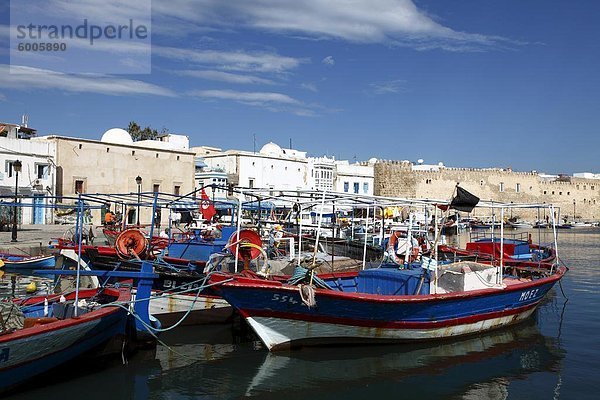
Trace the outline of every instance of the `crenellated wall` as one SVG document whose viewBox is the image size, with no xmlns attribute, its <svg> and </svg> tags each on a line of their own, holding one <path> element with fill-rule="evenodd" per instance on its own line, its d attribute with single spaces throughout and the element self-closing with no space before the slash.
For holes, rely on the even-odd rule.
<svg viewBox="0 0 600 400">
<path fill-rule="evenodd" d="M 374 173 L 374 189 L 376 195 L 447 200 L 451 197 L 456 183 L 484 200 L 492 200 L 501 202 L 528 203 L 542 203 L 553 204 L 560 209 L 560 216 L 572 219 L 575 201 L 575 216 L 584 220 L 600 220 L 600 180 L 568 177 L 548 179 L 535 172 L 516 172 L 509 169 L 490 168 L 486 169 L 438 167 L 428 171 L 412 171 L 412 163 L 405 161 L 380 161 L 375 164 Z M 523 209 L 518 211 L 520 217 L 531 220 L 537 218 L 537 211 Z M 486 214 L 485 210 L 477 211 Z"/>
</svg>

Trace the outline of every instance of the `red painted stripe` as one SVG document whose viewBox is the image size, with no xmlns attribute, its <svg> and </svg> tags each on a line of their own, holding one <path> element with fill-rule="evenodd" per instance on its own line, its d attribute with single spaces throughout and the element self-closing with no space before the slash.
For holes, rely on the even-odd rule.
<svg viewBox="0 0 600 400">
<path fill-rule="evenodd" d="M 509 286 L 503 289 L 485 289 L 462 292 L 455 292 L 443 294 L 417 295 L 402 295 L 396 296 L 371 294 L 351 292 L 341 292 L 333 290 L 321 289 L 316 289 L 317 296 L 324 296 L 332 298 L 351 299 L 355 301 L 386 303 L 425 302 L 471 298 L 506 293 L 535 288 L 548 283 L 553 283 L 561 279 L 566 271 L 566 267 L 559 267 L 554 275 L 544 278 L 538 279 Z M 222 274 L 218 275 L 213 275 L 210 279 L 210 283 L 219 283 L 226 279 L 234 278 L 233 281 L 221 283 L 223 286 L 242 289 L 253 289 L 269 291 L 275 290 L 280 291 L 297 292 L 298 288 L 296 286 L 285 284 L 281 282 L 252 278 L 243 277 L 236 275 L 228 274 Z M 354 275 L 359 274 L 356 271 Z M 353 276 L 349 274 L 345 276 Z"/>
<path fill-rule="evenodd" d="M 534 303 L 519 307 L 505 310 L 451 319 L 436 321 L 384 321 L 357 319 L 327 316 L 280 312 L 262 309 L 256 310 L 240 310 L 240 314 L 245 318 L 254 317 L 263 317 L 304 321 L 308 322 L 325 323 L 375 328 L 406 329 L 424 329 L 441 328 L 453 326 L 469 324 L 491 319 L 520 314 L 538 306 L 539 301 Z"/>
<path fill-rule="evenodd" d="M 5 343 L 33 336 L 49 333 L 53 331 L 59 331 L 64 328 L 100 319 L 110 314 L 118 312 L 123 309 L 119 307 L 105 307 L 92 311 L 75 318 L 75 317 L 50 323 L 43 325 L 38 325 L 28 328 L 18 330 L 10 334 L 0 336 L 0 344 L 5 344 Z M 131 294 L 130 289 L 120 289 L 116 301 L 121 302 L 129 302 L 131 299 Z M 80 294 L 80 299 L 84 298 L 81 291 Z M 44 297 L 39 297 L 43 303 Z M 93 289 L 94 295 L 97 291 Z M 73 296 L 67 296 L 68 298 Z"/>
</svg>

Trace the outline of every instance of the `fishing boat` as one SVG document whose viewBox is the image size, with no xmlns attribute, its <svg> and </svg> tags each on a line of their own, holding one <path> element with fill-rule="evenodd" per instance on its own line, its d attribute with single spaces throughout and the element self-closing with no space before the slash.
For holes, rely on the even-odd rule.
<svg viewBox="0 0 600 400">
<path fill-rule="evenodd" d="M 55 259 L 54 255 L 48 255 L 30 256 L 5 253 L 0 253 L 0 266 L 4 266 L 7 269 L 27 269 L 31 270 L 33 269 L 54 268 L 55 264 Z"/>
<path fill-rule="evenodd" d="M 261 251 L 255 250 L 246 251 L 248 245 L 262 250 L 260 238 L 256 232 L 249 230 L 241 230 L 239 236 L 243 242 L 240 249 L 232 248 L 226 253 L 226 248 L 231 247 L 238 235 L 234 227 L 223 227 L 221 235 L 213 240 L 207 240 L 192 232 L 182 240 L 170 242 L 165 249 L 178 257 L 166 256 L 162 254 L 152 254 L 152 241 L 148 241 L 139 229 L 132 228 L 122 231 L 116 239 L 114 247 L 85 245 L 79 246 L 61 244 L 56 267 L 62 269 L 77 266 L 84 270 L 124 271 L 133 272 L 140 271 L 143 264 L 141 257 L 151 265 L 156 276 L 152 283 L 152 296 L 149 303 L 150 313 L 159 320 L 162 326 L 169 327 L 176 324 L 191 325 L 207 323 L 222 323 L 231 319 L 233 312 L 232 307 L 206 284 L 205 266 L 210 262 L 212 268 L 221 268 L 235 272 L 232 260 L 238 255 L 239 261 L 251 261 L 261 255 Z M 179 256 L 198 257 L 193 259 L 178 258 Z"/>
<path fill-rule="evenodd" d="M 297 285 L 238 275 L 214 274 L 210 280 L 221 285 L 216 286 L 219 293 L 238 310 L 270 351 L 302 345 L 378 342 L 396 342 L 447 338 L 485 331 L 513 324 L 529 317 L 549 290 L 560 280 L 566 271 L 566 267 L 546 268 L 535 274 L 527 270 L 519 270 L 514 277 L 505 276 L 501 283 L 493 281 L 497 271 L 497 267 L 471 262 L 452 263 L 439 270 L 437 279 L 421 268 L 399 270 L 387 268 L 379 268 L 350 273 L 343 273 L 323 280 L 327 286 L 309 289 L 308 283 Z M 421 285 L 423 275 L 425 284 Z"/>
<path fill-rule="evenodd" d="M 472 232 L 470 241 L 466 245 L 466 249 L 461 249 L 446 245 L 440 245 L 438 249 L 438 255 L 442 258 L 448 260 L 470 260 L 488 263 L 499 260 L 502 256 L 505 265 L 535 266 L 538 263 L 551 263 L 555 261 L 556 253 L 552 247 L 533 243 L 530 234 L 524 232 L 513 234 L 504 234 L 503 237 L 477 232 Z"/>
<path fill-rule="evenodd" d="M 74 269 L 59 270 L 46 268 L 38 269 L 44 264 L 38 264 L 31 272 L 36 275 L 72 277 L 74 290 L 61 290 L 62 284 L 56 282 L 54 293 L 29 297 L 16 296 L 0 301 L 0 394 L 15 390 L 18 386 L 83 355 L 92 354 L 124 354 L 140 345 L 155 345 L 156 333 L 160 328 L 159 323 L 149 314 L 148 307 L 153 279 L 157 277 L 150 263 L 142 262 L 138 271 L 82 270 L 78 264 Z M 77 205 L 77 218 L 74 237 L 79 237 L 82 244 L 84 212 L 92 207 L 102 207 L 85 202 L 79 197 L 70 199 Z M 103 285 L 90 288 L 84 287 L 83 277 L 97 277 L 94 281 Z M 132 287 L 136 288 L 135 303 L 132 298 Z M 29 264 L 30 269 L 36 264 Z"/>
<path fill-rule="evenodd" d="M 526 221 L 522 220 L 519 218 L 510 218 L 506 223 L 508 226 L 514 229 L 528 229 L 533 227 L 533 224 Z"/>
<path fill-rule="evenodd" d="M 131 300 L 131 290 L 126 288 L 116 289 L 108 288 L 102 291 L 97 289 L 80 291 L 78 295 L 78 306 L 75 305 L 75 291 L 62 297 L 58 295 L 30 297 L 22 301 L 0 303 L 3 316 L 0 339 L 0 393 L 9 390 L 33 377 L 57 367 L 110 341 L 119 338 L 125 341 L 128 310 L 115 305 L 119 303 L 125 303 Z"/>
<path fill-rule="evenodd" d="M 594 224 L 589 222 L 576 221 L 572 221 L 572 222 L 565 224 L 566 225 L 570 226 L 570 228 L 580 229 L 583 228 L 590 228 L 594 227 Z"/>
<path fill-rule="evenodd" d="M 550 263 L 537 263 L 535 267 L 523 264 L 518 260 L 511 266 L 505 265 L 502 256 L 497 262 L 483 263 L 472 261 L 440 262 L 435 254 L 433 258 L 423 257 L 403 267 L 393 264 L 383 264 L 378 268 L 316 276 L 309 270 L 299 270 L 290 281 L 270 280 L 247 271 L 242 274 L 213 273 L 209 279 L 216 289 L 241 315 L 269 350 L 278 350 L 296 346 L 351 343 L 387 343 L 443 339 L 487 331 L 518 323 L 530 317 L 547 293 L 566 274 L 567 268 Z M 471 212 L 480 199 L 457 186 L 457 193 L 450 202 L 435 205 L 440 208 Z M 484 207 L 499 208 L 502 221 L 507 204 L 489 203 Z M 433 247 L 435 251 L 440 234 L 438 230 Z M 370 198 L 371 203 L 389 200 Z M 503 254 L 504 243 L 501 235 L 500 250 Z"/>
</svg>

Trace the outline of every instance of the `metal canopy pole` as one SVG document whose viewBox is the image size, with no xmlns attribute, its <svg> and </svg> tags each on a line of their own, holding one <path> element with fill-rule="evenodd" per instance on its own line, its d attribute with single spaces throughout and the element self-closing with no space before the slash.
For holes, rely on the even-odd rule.
<svg viewBox="0 0 600 400">
<path fill-rule="evenodd" d="M 235 264 L 235 268 L 234 269 L 237 274 L 238 270 L 239 259 L 237 255 L 239 254 L 239 248 L 240 234 L 242 218 L 242 200 L 243 192 L 241 189 L 238 198 L 239 205 L 238 203 L 237 223 L 236 240 Z"/>
<path fill-rule="evenodd" d="M 76 274 L 76 285 L 75 300 L 74 317 L 78 317 L 78 303 L 79 299 L 80 279 L 81 254 L 82 250 L 82 244 L 83 218 L 83 203 L 81 199 L 81 194 L 79 194 L 78 207 L 78 214 L 76 226 L 76 234 L 78 238 L 78 250 Z"/>
<path fill-rule="evenodd" d="M 362 269 L 364 270 L 366 266 L 366 258 L 367 240 L 368 236 L 369 216 L 369 208 L 367 205 L 367 212 L 365 226 L 365 235 L 363 249 L 363 258 Z"/>
<path fill-rule="evenodd" d="M 299 221 L 298 242 L 298 247 L 299 245 L 298 254 L 298 266 L 300 266 L 301 262 L 301 256 L 302 236 L 302 224 L 303 226 L 302 220 L 303 222 L 302 215 L 302 205 L 298 202 L 299 208 Z"/>
<path fill-rule="evenodd" d="M 502 207 L 501 210 L 501 217 L 500 236 L 501 234 L 500 241 L 500 255 L 499 272 L 497 275 L 497 281 L 501 286 L 503 279 L 503 274 L 504 244 L 504 223 L 503 225 L 504 217 L 504 207 Z M 494 243 L 494 247 L 495 249 L 495 245 Z"/>
<path fill-rule="evenodd" d="M 552 224 L 554 241 L 555 255 L 556 263 L 558 263 L 559 257 L 558 251 L 557 236 L 556 223 L 555 214 L 555 210 L 553 205 L 550 205 L 550 210 L 552 217 Z M 552 275 L 554 267 L 555 263 L 552 263 L 550 272 Z"/>
<path fill-rule="evenodd" d="M 314 267 L 316 264 L 316 258 L 318 250 L 318 246 L 319 242 L 323 216 L 324 207 L 325 203 L 326 191 L 323 191 L 323 194 L 322 198 L 320 211 L 319 216 L 319 220 L 317 228 L 317 232 L 315 242 L 313 256 L 312 266 Z"/>
</svg>

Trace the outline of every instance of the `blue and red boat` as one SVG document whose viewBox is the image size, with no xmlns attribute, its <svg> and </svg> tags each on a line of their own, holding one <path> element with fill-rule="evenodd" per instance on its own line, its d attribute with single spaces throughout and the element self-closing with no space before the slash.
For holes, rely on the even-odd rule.
<svg viewBox="0 0 600 400">
<path fill-rule="evenodd" d="M 144 262 L 139 272 L 104 271 L 90 270 L 86 271 L 74 270 L 57 271 L 53 270 L 38 270 L 34 272 L 55 275 L 70 275 L 79 277 L 84 275 L 102 277 L 107 283 L 109 278 L 130 278 L 136 285 L 136 300 L 132 309 L 132 285 L 117 287 L 105 287 L 93 289 L 80 289 L 67 293 L 29 297 L 0 302 L 0 393 L 6 392 L 39 375 L 87 353 L 91 352 L 114 339 L 122 341 L 118 348 L 120 353 L 127 343 L 152 343 L 153 337 L 151 331 L 157 327 L 149 314 L 148 306 L 152 281 L 156 277 L 150 264 Z"/>
<path fill-rule="evenodd" d="M 300 285 L 265 279 L 256 276 L 223 274 L 214 274 L 211 279 L 219 292 L 245 319 L 270 351 L 297 346 L 347 343 L 419 341 L 455 337 L 495 329 L 522 321 L 531 315 L 547 293 L 562 277 L 567 269 L 546 264 L 536 269 L 525 267 L 514 269 L 517 275 L 498 278 L 499 267 L 472 262 L 460 262 L 438 267 L 435 271 L 421 267 L 409 269 L 379 268 L 322 277 L 325 284 L 315 288 L 310 284 L 311 276 Z"/>
<path fill-rule="evenodd" d="M 8 269 L 23 269 L 32 270 L 34 269 L 55 268 L 55 259 L 54 255 L 45 255 L 33 256 L 21 255 L 6 253 L 0 253 L 0 266 L 3 266 Z"/>
<path fill-rule="evenodd" d="M 4 334 L 0 335 L 0 393 L 9 390 L 29 379 L 90 351 L 114 338 L 125 337 L 128 310 L 117 306 L 106 307 L 109 303 L 120 302 L 126 303 L 131 300 L 131 289 L 106 289 L 101 292 L 97 290 L 84 290 L 79 292 L 78 316 L 74 316 L 75 302 L 75 291 L 64 297 L 62 303 L 59 295 L 30 297 L 21 303 L 2 303 L 6 315 L 11 316 L 3 321 Z M 88 306 L 84 307 L 81 301 L 85 299 Z"/>
</svg>

